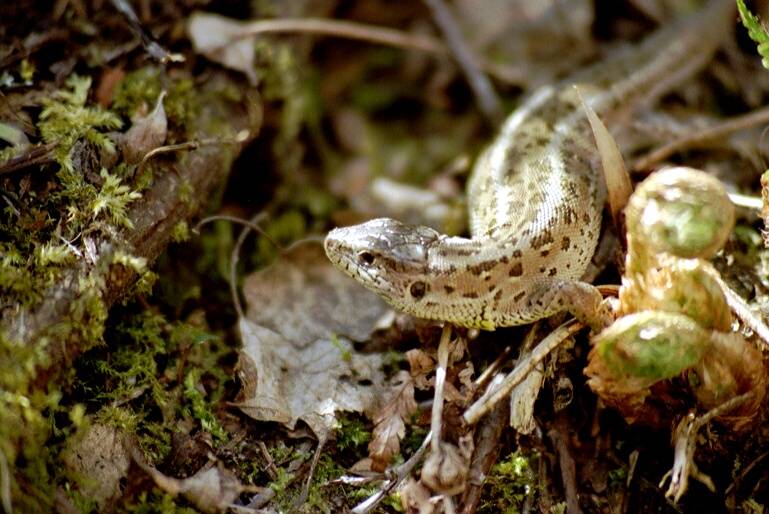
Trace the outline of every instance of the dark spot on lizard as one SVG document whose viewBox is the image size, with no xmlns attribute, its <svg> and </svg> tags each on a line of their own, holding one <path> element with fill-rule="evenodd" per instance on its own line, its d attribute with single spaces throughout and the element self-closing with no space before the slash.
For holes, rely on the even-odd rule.
<svg viewBox="0 0 769 514">
<path fill-rule="evenodd" d="M 548 276 L 554 277 L 557 273 L 557 269 L 555 268 L 551 268 L 548 273 Z"/>
<path fill-rule="evenodd" d="M 550 252 L 549 250 L 544 250 L 540 252 L 540 254 L 543 258 L 544 257 L 548 256 Z"/>
<path fill-rule="evenodd" d="M 473 266 L 468 267 L 468 271 L 473 274 L 477 276 L 486 271 L 489 271 L 493 269 L 497 266 L 498 262 L 493 260 L 485 261 Z"/>
<path fill-rule="evenodd" d="M 533 249 L 538 249 L 542 247 L 547 244 L 551 243 L 554 241 L 550 230 L 544 230 L 531 239 L 531 245 Z"/>
<path fill-rule="evenodd" d="M 478 293 L 474 291 L 473 291 L 466 293 L 463 294 L 461 295 L 465 298 L 472 299 L 478 298 Z"/>
<path fill-rule="evenodd" d="M 522 263 L 520 261 L 515 263 L 510 267 L 509 274 L 510 277 L 517 277 L 522 275 L 523 273 Z"/>
<path fill-rule="evenodd" d="M 570 225 L 576 221 L 576 214 L 573 208 L 571 207 L 566 207 L 564 210 L 564 222 L 568 225 Z"/>
<path fill-rule="evenodd" d="M 451 286 L 446 285 L 445 287 L 444 285 L 444 289 L 447 294 L 452 294 L 455 290 L 455 288 Z"/>
<path fill-rule="evenodd" d="M 521 258 L 522 256 L 522 252 L 520 249 L 516 249 L 518 250 L 513 251 L 512 256 L 514 258 Z"/>
<path fill-rule="evenodd" d="M 568 237 L 563 237 L 562 241 L 561 242 L 561 249 L 565 251 L 567 251 L 570 247 L 570 238 Z"/>
<path fill-rule="evenodd" d="M 500 300 L 503 294 L 503 290 L 501 289 L 499 289 L 495 294 L 493 298 L 494 301 L 497 302 Z"/>
<path fill-rule="evenodd" d="M 526 292 L 525 291 L 521 291 L 513 297 L 513 301 L 516 302 L 520 301 L 526 294 Z"/>
</svg>

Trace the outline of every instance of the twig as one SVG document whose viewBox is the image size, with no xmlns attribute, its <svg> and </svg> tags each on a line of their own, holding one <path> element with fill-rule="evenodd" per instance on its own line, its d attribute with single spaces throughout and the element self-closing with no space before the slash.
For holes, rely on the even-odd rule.
<svg viewBox="0 0 769 514">
<path fill-rule="evenodd" d="M 320 458 L 322 449 L 323 449 L 328 439 L 327 435 L 319 438 L 318 445 L 312 459 L 309 471 L 300 495 L 292 504 L 292 509 L 296 512 L 300 512 L 304 503 L 306 502 L 314 473 Z"/>
<path fill-rule="evenodd" d="M 761 212 L 764 206 L 762 199 L 758 197 L 740 194 L 738 193 L 728 193 L 729 198 L 735 206 L 749 209 Z"/>
<path fill-rule="evenodd" d="M 386 473 L 392 477 L 388 481 L 384 483 L 381 489 L 359 504 L 350 511 L 354 514 L 367 514 L 373 509 L 403 481 L 413 470 L 421 459 L 430 444 L 432 437 L 432 431 L 428 433 L 417 451 L 407 461 Z"/>
<path fill-rule="evenodd" d="M 674 466 L 663 476 L 658 487 L 662 487 L 666 480 L 670 478 L 670 484 L 665 494 L 668 498 L 672 497 L 675 504 L 687 490 L 689 476 L 693 477 L 708 487 L 711 491 L 715 492 L 715 487 L 710 477 L 700 471 L 694 461 L 694 456 L 698 431 L 714 418 L 731 410 L 753 397 L 754 393 L 751 391 L 728 400 L 697 418 L 692 412 L 686 416 L 676 427 L 674 433 Z"/>
<path fill-rule="evenodd" d="M 633 166 L 633 171 L 636 172 L 647 169 L 678 152 L 725 136 L 737 131 L 742 130 L 761 123 L 769 122 L 769 106 L 746 114 L 731 118 L 719 124 L 688 134 L 660 147 L 637 159 Z"/>
<path fill-rule="evenodd" d="M 442 428 L 442 422 L 443 400 L 445 386 L 446 372 L 448 366 L 449 348 L 452 329 L 452 325 L 448 323 L 444 325 L 437 353 L 437 364 L 435 378 L 435 388 L 431 418 L 431 431 L 433 434 L 431 446 L 431 451 L 437 454 L 440 450 L 440 444 Z"/>
<path fill-rule="evenodd" d="M 275 464 L 274 460 L 270 454 L 264 442 L 260 440 L 257 442 L 257 446 L 263 458 L 267 461 L 267 465 L 265 466 L 265 470 L 270 477 L 270 479 L 274 481 L 278 476 L 277 472 L 277 468 Z"/>
<path fill-rule="evenodd" d="M 33 147 L 23 153 L 8 160 L 0 164 L 0 175 L 11 173 L 34 165 L 45 164 L 53 162 L 53 158 L 52 154 L 53 150 L 59 143 L 53 142 Z"/>
<path fill-rule="evenodd" d="M 503 350 L 491 364 L 474 380 L 474 385 L 478 387 L 483 387 L 488 381 L 492 379 L 497 370 L 501 367 L 503 362 L 505 361 L 512 351 L 512 347 L 507 345 Z"/>
<path fill-rule="evenodd" d="M 279 33 L 283 32 L 294 33 L 302 32 L 358 40 L 395 47 L 422 51 L 427 53 L 444 56 L 450 55 L 449 49 L 438 39 L 430 36 L 406 33 L 398 30 L 342 20 L 336 20 L 321 18 L 283 18 L 279 19 L 260 20 L 249 23 L 229 41 L 220 46 L 223 48 L 235 40 L 267 33 Z M 528 82 L 527 76 L 522 69 L 498 65 L 479 56 L 479 64 L 482 69 L 502 82 L 510 84 L 524 84 Z"/>
<path fill-rule="evenodd" d="M 487 475 L 497 459 L 499 451 L 499 440 L 504 429 L 509 415 L 507 402 L 499 402 L 492 410 L 490 414 L 481 421 L 476 432 L 475 442 L 476 446 L 470 468 L 468 486 L 462 497 L 463 514 L 469 514 L 474 513 L 481 496 L 483 484 Z"/>
<path fill-rule="evenodd" d="M 163 64 L 170 62 L 183 62 L 184 58 L 181 54 L 168 52 L 164 47 L 159 44 L 149 32 L 141 23 L 131 5 L 125 0 L 111 0 L 112 4 L 124 17 L 130 30 L 140 41 L 146 52 L 154 59 Z"/>
<path fill-rule="evenodd" d="M 230 257 L 229 284 L 232 301 L 239 318 L 243 319 L 244 313 L 237 287 L 237 267 L 239 260 L 240 250 L 247 236 L 252 229 L 280 248 L 280 246 L 257 224 L 261 221 L 268 215 L 264 211 L 254 215 L 247 223 L 243 222 L 245 226 L 240 233 L 232 250 Z M 196 228 L 213 219 L 222 219 L 218 216 L 213 216 L 205 219 L 198 223 Z M 225 216 L 222 218 L 229 218 L 229 216 Z"/>
<path fill-rule="evenodd" d="M 469 48 L 454 18 L 442 0 L 424 0 L 431 10 L 435 22 L 440 29 L 458 65 L 467 79 L 482 112 L 489 122 L 496 127 L 502 120 L 503 116 L 500 100 L 487 76 L 482 73 L 478 64 L 479 60 Z"/>
<path fill-rule="evenodd" d="M 568 431 L 565 426 L 568 421 L 561 413 L 557 419 L 553 427 L 548 431 L 548 435 L 558 456 L 562 482 L 566 499 L 567 507 L 566 511 L 570 514 L 581 514 L 581 510 L 578 499 L 578 489 L 576 483 L 576 475 L 575 462 L 571 454 L 567 440 L 567 435 Z"/>
<path fill-rule="evenodd" d="M 565 341 L 569 337 L 585 327 L 573 319 L 560 326 L 550 334 L 521 362 L 515 368 L 498 387 L 488 389 L 485 394 L 466 410 L 463 416 L 466 423 L 473 425 L 497 403 L 507 396 L 514 387 L 525 379 L 528 374 L 552 351 Z"/>
<path fill-rule="evenodd" d="M 166 153 L 170 153 L 182 150 L 195 150 L 205 146 L 214 145 L 221 145 L 230 144 L 241 145 L 246 141 L 257 135 L 255 134 L 251 135 L 248 131 L 242 131 L 234 138 L 219 138 L 219 137 L 188 141 L 171 145 L 162 146 L 155 148 L 144 155 L 137 167 L 136 175 L 140 175 L 144 167 L 149 160 L 154 157 Z M 261 119 L 258 123 L 261 124 Z"/>
<path fill-rule="evenodd" d="M 736 293 L 721 277 L 719 273 L 715 272 L 712 275 L 717 281 L 720 286 L 725 297 L 728 305 L 741 321 L 755 332 L 763 343 L 765 347 L 769 347 L 769 328 L 764 322 L 762 318 L 755 314 L 745 300 Z"/>
<path fill-rule="evenodd" d="M 724 492 L 724 497 L 730 496 L 734 490 L 738 487 L 741 480 L 743 479 L 765 459 L 769 456 L 769 451 L 767 451 L 757 457 L 748 465 L 741 469 L 739 475 L 735 477 L 732 482 L 727 488 Z"/>
</svg>

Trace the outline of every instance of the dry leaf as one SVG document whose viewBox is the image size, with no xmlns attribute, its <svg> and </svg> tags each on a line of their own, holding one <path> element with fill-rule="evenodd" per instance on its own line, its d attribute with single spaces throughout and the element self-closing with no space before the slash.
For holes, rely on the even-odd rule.
<svg viewBox="0 0 769 514">
<path fill-rule="evenodd" d="M 94 424 L 86 429 L 85 434 L 81 437 L 72 438 L 63 453 L 63 461 L 68 469 L 78 482 L 78 489 L 84 497 L 94 501 L 101 508 L 111 499 L 118 497 L 121 490 L 120 482 L 125 478 L 130 464 L 130 458 L 126 448 L 126 442 L 122 433 L 114 427 L 98 424 Z"/>
<path fill-rule="evenodd" d="M 518 433 L 526 435 L 530 434 L 536 429 L 536 422 L 534 418 L 534 409 L 537 398 L 545 378 L 544 371 L 544 367 L 541 362 L 529 373 L 523 381 L 513 388 L 510 395 L 510 426 L 514 428 Z"/>
<path fill-rule="evenodd" d="M 257 85 L 258 79 L 254 66 L 255 52 L 254 37 L 239 37 L 247 23 L 242 22 L 218 15 L 201 12 L 195 12 L 190 16 L 187 26 L 187 32 L 196 52 L 202 54 L 207 58 L 228 68 L 245 73 L 252 85 Z"/>
<path fill-rule="evenodd" d="M 271 267 L 253 274 L 245 280 L 244 295 L 248 304 L 247 319 L 239 320 L 243 349 L 240 358 L 241 373 L 244 384 L 243 399 L 238 405 L 248 415 L 260 420 L 278 421 L 292 428 L 298 419 L 305 421 L 320 439 L 326 437 L 334 421 L 336 411 L 372 412 L 384 382 L 382 370 L 383 359 L 380 354 L 358 354 L 349 340 L 366 340 L 375 329 L 377 320 L 389 310 L 381 300 L 332 267 L 319 246 L 302 245 L 296 248 Z"/>
<path fill-rule="evenodd" d="M 136 116 L 132 119 L 133 123 L 129 130 L 121 138 L 121 148 L 125 161 L 130 164 L 137 164 L 150 151 L 160 146 L 165 142 L 167 135 L 167 119 L 163 104 L 163 100 L 166 95 L 165 90 L 159 95 L 152 112 L 145 116 Z"/>
<path fill-rule="evenodd" d="M 334 269 L 319 245 L 301 245 L 282 257 L 273 265 L 250 275 L 244 280 L 243 293 L 248 307 L 247 318 L 253 322 L 277 332 L 298 346 L 305 346 L 321 338 L 329 339 L 335 336 L 342 336 L 357 341 L 368 340 L 376 328 L 377 323 L 390 309 L 379 297 L 365 289 L 352 279 Z"/>
<path fill-rule="evenodd" d="M 434 357 L 429 354 L 425 351 L 419 348 L 408 350 L 405 355 L 409 364 L 410 374 L 416 387 L 421 390 L 425 390 L 432 386 L 433 381 L 427 376 L 434 371 L 436 363 Z"/>
<path fill-rule="evenodd" d="M 402 505 L 405 511 L 411 514 L 432 514 L 436 512 L 440 512 L 440 510 L 436 505 L 435 501 L 431 500 L 431 495 L 430 490 L 421 483 L 410 477 L 400 489 L 399 493 L 401 498 Z"/>
<path fill-rule="evenodd" d="M 620 223 L 620 214 L 627 204 L 633 190 L 629 175 L 626 170 L 623 158 L 615 140 L 601 120 L 589 104 L 589 101 L 585 101 L 575 86 L 590 124 L 599 153 L 601 159 L 604 178 L 607 187 L 608 201 L 613 220 L 618 227 Z"/>
<path fill-rule="evenodd" d="M 250 489 L 243 486 L 236 476 L 222 466 L 211 467 L 199 471 L 194 475 L 185 479 L 177 479 L 164 474 L 144 462 L 139 458 L 133 459 L 150 475 L 159 488 L 173 496 L 180 494 L 202 511 L 208 513 L 223 512 L 228 509 L 242 492 Z M 238 507 L 242 510 L 246 507 Z"/>
<path fill-rule="evenodd" d="M 240 356 L 239 366 L 244 384 L 243 400 L 236 405 L 246 414 L 258 420 L 280 422 L 292 429 L 298 419 L 304 420 L 321 440 L 326 437 L 335 419 L 334 413 L 339 410 L 359 412 L 371 411 L 380 392 L 384 379 L 382 371 L 383 358 L 379 354 L 357 355 L 349 341 L 341 338 L 335 341 L 319 339 L 308 345 L 298 345 L 269 329 L 243 319 L 239 323 L 243 347 Z"/>
<path fill-rule="evenodd" d="M 393 379 L 390 400 L 381 407 L 374 418 L 375 427 L 368 447 L 370 456 L 372 460 L 372 470 L 383 471 L 389 465 L 393 457 L 400 452 L 400 441 L 405 435 L 405 420 L 411 416 L 416 410 L 417 406 L 414 396 L 414 382 L 406 371 L 401 371 Z"/>
<path fill-rule="evenodd" d="M 421 482 L 433 491 L 442 495 L 453 496 L 466 490 L 470 459 L 474 447 L 471 434 L 468 434 L 459 440 L 460 447 L 446 442 L 440 442 L 437 451 L 431 451 L 425 460 L 421 472 Z"/>
</svg>

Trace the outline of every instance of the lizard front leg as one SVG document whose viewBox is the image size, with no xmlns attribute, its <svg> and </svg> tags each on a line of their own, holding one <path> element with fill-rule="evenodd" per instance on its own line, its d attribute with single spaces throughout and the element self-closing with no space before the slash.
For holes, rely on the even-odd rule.
<svg viewBox="0 0 769 514">
<path fill-rule="evenodd" d="M 601 293 L 593 285 L 583 282 L 564 279 L 543 279 L 537 281 L 531 291 L 526 297 L 526 309 L 542 318 L 566 311 L 573 315 L 577 320 L 591 327 L 592 330 L 597 332 L 608 326 L 614 320 L 610 307 L 604 302 Z"/>
</svg>

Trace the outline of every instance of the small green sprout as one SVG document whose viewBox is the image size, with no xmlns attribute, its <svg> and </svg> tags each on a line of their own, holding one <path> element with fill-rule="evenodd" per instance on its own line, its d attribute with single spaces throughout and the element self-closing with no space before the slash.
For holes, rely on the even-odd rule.
<svg viewBox="0 0 769 514">
<path fill-rule="evenodd" d="M 762 58 L 762 63 L 765 68 L 769 69 L 769 34 L 764 26 L 760 22 L 758 18 L 749 11 L 745 4 L 744 0 L 736 0 L 738 9 L 743 26 L 747 29 L 749 37 L 757 44 L 758 53 Z"/>
</svg>

